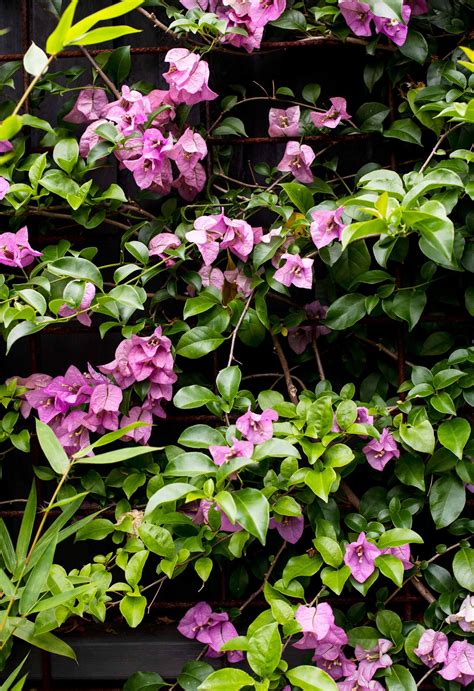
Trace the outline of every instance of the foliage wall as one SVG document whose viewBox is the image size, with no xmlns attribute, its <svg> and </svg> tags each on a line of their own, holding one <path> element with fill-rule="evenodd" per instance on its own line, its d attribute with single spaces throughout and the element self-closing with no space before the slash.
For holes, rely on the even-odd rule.
<svg viewBox="0 0 474 691">
<path fill-rule="evenodd" d="M 0 655 L 5 689 L 22 689 L 28 675 L 9 657 L 19 642 L 74 659 L 65 630 L 75 620 L 104 625 L 118 614 L 131 629 L 152 622 L 153 608 L 183 592 L 191 606 L 176 623 L 180 635 L 202 644 L 196 660 L 190 659 L 178 679 L 161 679 L 166 670 L 138 670 L 125 684 L 126 691 L 142 689 L 324 691 L 458 689 L 474 682 L 474 549 L 470 546 L 473 479 L 471 426 L 474 380 L 470 317 L 474 314 L 473 183 L 474 53 L 469 42 L 470 6 L 458 0 L 310 0 L 173 0 L 102 2 L 94 13 L 87 2 L 50 0 L 41 9 L 55 27 L 43 45 L 32 42 L 22 60 L 1 63 L 0 148 L 0 326 L 6 378 L 0 389 L 3 472 L 32 484 L 28 497 L 7 495 L 4 504 L 22 507 L 21 522 L 0 518 Z M 154 25 L 165 64 L 158 78 L 129 79 L 142 22 Z M 41 334 L 60 334 L 61 353 L 43 373 L 23 355 Z M 80 349 L 76 332 L 100 335 L 104 348 Z M 63 68 L 63 56 L 86 58 L 86 63 Z M 229 607 L 218 594 L 221 581 L 231 594 Z M 57 370 L 66 351 L 67 367 Z"/>
</svg>

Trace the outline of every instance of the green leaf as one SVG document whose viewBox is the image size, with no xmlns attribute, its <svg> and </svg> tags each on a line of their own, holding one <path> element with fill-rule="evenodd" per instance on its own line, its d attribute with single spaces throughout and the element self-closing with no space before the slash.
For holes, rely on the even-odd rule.
<svg viewBox="0 0 474 691">
<path fill-rule="evenodd" d="M 325 324 L 333 330 L 343 330 L 352 326 L 365 316 L 366 312 L 365 301 L 365 296 L 358 294 L 346 294 L 341 297 L 331 304 L 326 315 Z"/>
<path fill-rule="evenodd" d="M 43 452 L 54 471 L 59 475 L 63 475 L 70 469 L 70 461 L 58 439 L 50 426 L 36 418 L 36 431 L 39 443 Z"/>
<path fill-rule="evenodd" d="M 191 477 L 209 474 L 215 474 L 217 470 L 216 464 L 210 458 L 204 454 L 199 452 L 185 452 L 174 457 L 168 464 L 163 474 L 166 477 Z"/>
<path fill-rule="evenodd" d="M 417 451 L 432 454 L 434 450 L 435 442 L 434 432 L 431 423 L 427 420 L 425 420 L 413 426 L 402 423 L 399 430 L 402 441 L 411 448 Z"/>
<path fill-rule="evenodd" d="M 268 501 L 261 491 L 253 488 L 247 488 L 236 491 L 232 494 L 237 508 L 237 523 L 243 527 L 247 532 L 258 538 L 260 542 L 264 545 L 268 528 L 269 520 L 269 506 Z"/>
<path fill-rule="evenodd" d="M 281 185 L 291 201 L 301 213 L 306 214 L 309 209 L 314 205 L 314 201 L 313 196 L 307 186 L 294 182 L 290 183 L 284 183 Z"/>
<path fill-rule="evenodd" d="M 233 401 L 239 390 L 241 379 L 241 373 L 239 367 L 235 366 L 229 366 L 219 372 L 216 379 L 217 388 L 222 397 L 229 402 Z"/>
<path fill-rule="evenodd" d="M 193 661 L 185 664 L 181 673 L 177 679 L 179 686 L 186 691 L 197 691 L 200 685 L 214 670 L 209 664 L 199 661 Z"/>
<path fill-rule="evenodd" d="M 401 560 L 392 555 L 386 555 L 376 556 L 375 564 L 382 574 L 394 582 L 399 587 L 401 587 L 403 582 L 404 569 Z"/>
<path fill-rule="evenodd" d="M 35 627 L 34 623 L 24 618 L 10 617 L 9 622 L 12 627 L 13 635 L 35 647 L 39 648 L 48 652 L 70 658 L 76 660 L 75 654 L 72 648 L 67 644 L 56 636 L 50 633 L 46 633 L 39 635 L 35 635 Z"/>
<path fill-rule="evenodd" d="M 254 679 L 248 674 L 242 670 L 231 668 L 226 668 L 214 672 L 207 677 L 198 687 L 199 691 L 239 691 L 244 687 L 249 686 L 254 687 Z"/>
<path fill-rule="evenodd" d="M 396 120 L 391 124 L 388 130 L 384 131 L 384 137 L 393 138 L 412 144 L 421 145 L 421 129 L 416 125 L 414 121 L 408 118 L 403 118 L 405 119 Z"/>
<path fill-rule="evenodd" d="M 284 458 L 289 457 L 300 458 L 300 454 L 296 447 L 284 439 L 272 438 L 258 445 L 254 452 L 253 458 L 257 461 L 263 460 L 263 459 L 268 457 L 273 458 Z"/>
<path fill-rule="evenodd" d="M 13 544 L 10 535 L 3 519 L 0 517 L 0 552 L 6 567 L 10 573 L 14 573 L 17 566 L 17 560 Z"/>
<path fill-rule="evenodd" d="M 75 460 L 75 464 L 81 464 L 100 465 L 123 462 L 160 449 L 160 447 L 138 446 L 134 446 L 96 455 L 83 457 Z"/>
<path fill-rule="evenodd" d="M 385 676 L 385 683 L 386 681 L 388 691 L 417 691 L 417 685 L 410 671 L 405 667 L 395 664 L 390 669 L 390 674 Z"/>
<path fill-rule="evenodd" d="M 354 648 L 357 644 L 366 650 L 369 650 L 378 644 L 377 643 L 380 637 L 379 632 L 375 628 L 368 626 L 360 626 L 348 631 L 349 644 Z"/>
<path fill-rule="evenodd" d="M 175 551 L 172 537 L 170 532 L 166 529 L 160 526 L 145 521 L 139 527 L 138 532 L 141 539 L 149 551 L 168 559 L 172 559 Z"/>
<path fill-rule="evenodd" d="M 157 507 L 163 504 L 180 499 L 188 494 L 188 493 L 196 491 L 196 487 L 187 483 L 171 483 L 173 484 L 166 485 L 155 492 L 148 501 L 145 511 L 145 515 L 149 514 Z"/>
<path fill-rule="evenodd" d="M 126 594 L 120 602 L 119 608 L 127 623 L 130 628 L 136 628 L 141 622 L 145 614 L 145 610 L 147 603 L 146 597 L 141 595 L 140 596 L 130 595 Z"/>
<path fill-rule="evenodd" d="M 199 385 L 191 385 L 181 389 L 174 395 L 173 403 L 177 408 L 187 410 L 201 407 L 210 402 L 217 402 L 219 399 L 211 390 Z"/>
<path fill-rule="evenodd" d="M 326 672 L 316 667 L 308 665 L 303 665 L 287 671 L 286 675 L 291 684 L 300 687 L 304 691 L 337 691 L 337 687 L 335 682 Z"/>
<path fill-rule="evenodd" d="M 55 146 L 53 150 L 53 158 L 59 167 L 67 173 L 71 173 L 77 162 L 79 157 L 79 145 L 75 138 L 68 138 L 66 139 L 61 139 Z"/>
<path fill-rule="evenodd" d="M 396 316 L 408 323 L 410 332 L 418 322 L 426 305 L 427 299 L 426 293 L 422 290 L 400 290 L 395 296 L 391 305 L 391 309 Z"/>
<path fill-rule="evenodd" d="M 421 33 L 410 28 L 407 35 L 405 43 L 399 47 L 400 52 L 407 57 L 414 60 L 420 64 L 424 64 L 428 56 L 429 48 L 426 40 Z"/>
<path fill-rule="evenodd" d="M 438 439 L 441 444 L 455 455 L 462 461 L 463 456 L 463 451 L 470 437 L 471 427 L 469 423 L 465 418 L 455 417 L 440 424 L 438 428 Z"/>
<path fill-rule="evenodd" d="M 472 592 L 474 591 L 474 549 L 466 547 L 462 547 L 456 554 L 453 560 L 453 572 L 456 579 L 460 586 Z"/>
<path fill-rule="evenodd" d="M 259 627 L 249 640 L 249 648 L 247 654 L 247 661 L 253 671 L 260 677 L 270 677 L 277 667 L 281 659 L 282 647 L 282 643 L 277 623 L 272 623 L 265 626 Z"/>
<path fill-rule="evenodd" d="M 321 471 L 315 470 L 310 470 L 306 472 L 304 479 L 305 484 L 312 490 L 314 494 L 320 498 L 325 502 L 327 502 L 334 482 L 336 478 L 336 474 L 333 468 L 328 467 Z"/>
<path fill-rule="evenodd" d="M 112 41 L 123 36 L 141 32 L 141 30 L 127 25 L 116 25 L 118 26 L 113 26 L 94 29 L 76 40 L 70 41 L 69 40 L 68 45 L 79 45 L 81 46 L 92 45 L 104 42 Z"/>
<path fill-rule="evenodd" d="M 388 610 L 379 610 L 376 616 L 376 623 L 379 630 L 385 637 L 394 641 L 395 642 L 402 636 L 402 622 L 399 616 L 395 612 Z"/>
<path fill-rule="evenodd" d="M 148 557 L 149 553 L 147 550 L 140 550 L 131 556 L 125 568 L 125 577 L 127 582 L 135 589 L 138 585 L 141 579 L 144 566 Z"/>
<path fill-rule="evenodd" d="M 350 566 L 345 565 L 339 569 L 335 570 L 328 567 L 324 568 L 321 572 L 321 582 L 338 595 L 340 595 L 346 582 L 351 574 Z"/>
<path fill-rule="evenodd" d="M 388 227 L 385 219 L 371 219 L 373 220 L 352 223 L 344 228 L 341 239 L 342 243 L 342 248 L 345 249 L 351 243 L 361 239 L 380 235 L 386 232 Z"/>
<path fill-rule="evenodd" d="M 176 351 L 177 354 L 190 359 L 197 359 L 213 351 L 217 348 L 224 342 L 225 338 L 220 334 L 209 327 L 204 326 L 202 327 L 196 327 L 184 333 L 177 344 Z"/>
<path fill-rule="evenodd" d="M 55 553 L 57 541 L 57 534 L 49 543 L 38 562 L 32 570 L 22 592 L 19 603 L 19 614 L 27 614 L 36 603 L 46 583 L 53 561 Z"/>
<path fill-rule="evenodd" d="M 202 557 L 195 561 L 194 567 L 196 572 L 203 582 L 207 581 L 211 573 L 213 566 L 212 559 L 206 557 Z"/>
<path fill-rule="evenodd" d="M 23 124 L 23 116 L 17 115 L 10 115 L 3 120 L 0 125 L 0 140 L 9 140 L 13 138 L 21 129 Z"/>
<path fill-rule="evenodd" d="M 123 687 L 123 691 L 157 691 L 166 685 L 160 675 L 154 672 L 136 672 L 130 676 Z"/>
<path fill-rule="evenodd" d="M 64 257 L 48 263 L 48 271 L 58 276 L 64 276 L 89 281 L 102 288 L 103 282 L 101 274 L 98 268 L 91 262 L 86 259 L 78 257 Z"/>
<path fill-rule="evenodd" d="M 415 487 L 423 491 L 425 490 L 425 465 L 420 457 L 409 454 L 402 454 L 400 458 L 396 460 L 395 471 L 396 477 L 404 484 Z"/>
<path fill-rule="evenodd" d="M 62 51 L 66 43 L 66 37 L 71 27 L 77 5 L 79 0 L 71 0 L 71 2 L 63 13 L 56 27 L 47 40 L 46 47 L 47 54 L 54 55 Z"/>
<path fill-rule="evenodd" d="M 122 0 L 120 2 L 113 4 L 101 10 L 94 12 L 72 26 L 67 33 L 68 42 L 79 38 L 99 22 L 104 21 L 122 16 L 127 13 L 132 11 L 141 5 L 144 0 Z"/>
<path fill-rule="evenodd" d="M 89 540 L 102 540 L 109 535 L 114 532 L 115 529 L 113 524 L 110 520 L 103 518 L 98 518 L 79 528 L 76 535 L 76 541 Z"/>
<path fill-rule="evenodd" d="M 26 71 L 29 74 L 36 77 L 40 76 L 46 69 L 48 62 L 48 58 L 45 52 L 33 42 L 23 57 L 23 65 Z"/>
<path fill-rule="evenodd" d="M 305 85 L 302 91 L 302 95 L 304 100 L 314 105 L 315 105 L 318 99 L 321 92 L 321 87 L 317 84 L 312 83 Z"/>
<path fill-rule="evenodd" d="M 269 24 L 284 29 L 301 31 L 305 31 L 307 27 L 307 22 L 304 14 L 298 10 L 290 9 L 286 9 L 280 17 Z"/>
<path fill-rule="evenodd" d="M 324 561 L 331 566 L 337 567 L 342 563 L 343 559 L 342 551 L 337 541 L 329 537 L 322 536 L 312 540 L 315 547 L 321 555 Z"/>
<path fill-rule="evenodd" d="M 207 425 L 199 424 L 187 428 L 183 431 L 178 439 L 180 445 L 192 448 L 208 448 L 212 445 L 225 445 L 225 438 L 220 432 Z"/>
<path fill-rule="evenodd" d="M 446 475 L 436 480 L 432 486 L 429 499 L 431 514 L 437 528 L 440 529 L 448 526 L 456 520 L 463 510 L 466 499 L 466 494 L 463 482 L 457 477 L 450 475 Z"/>
<path fill-rule="evenodd" d="M 378 547 L 382 550 L 391 547 L 395 547 L 410 543 L 423 544 L 423 538 L 413 530 L 404 528 L 394 528 L 386 531 L 381 535 L 378 541 Z"/>
<path fill-rule="evenodd" d="M 16 553 L 17 560 L 21 565 L 24 561 L 27 554 L 36 517 L 37 501 L 36 485 L 34 481 L 33 481 L 26 505 L 24 511 L 20 528 L 17 540 Z"/>
<path fill-rule="evenodd" d="M 234 135 L 244 137 L 248 136 L 247 135 L 244 124 L 239 118 L 231 116 L 225 118 L 221 121 L 220 125 L 213 130 L 213 135 L 221 136 Z"/>
</svg>

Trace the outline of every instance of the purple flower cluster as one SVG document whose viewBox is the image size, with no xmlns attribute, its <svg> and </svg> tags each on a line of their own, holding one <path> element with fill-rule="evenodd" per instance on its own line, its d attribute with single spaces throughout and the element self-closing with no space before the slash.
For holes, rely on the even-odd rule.
<svg viewBox="0 0 474 691">
<path fill-rule="evenodd" d="M 168 90 L 155 89 L 144 95 L 123 85 L 120 99 L 109 103 L 105 92 L 100 89 L 88 88 L 81 91 L 73 108 L 64 118 L 69 122 L 88 125 L 80 140 L 80 153 L 85 159 L 94 147 L 103 140 L 97 128 L 113 122 L 123 138 L 114 152 L 122 168 L 130 170 L 137 185 L 141 188 L 163 195 L 175 188 L 184 199 L 191 201 L 204 188 L 206 177 L 205 169 L 200 162 L 207 154 L 207 146 L 202 136 L 188 128 L 178 137 L 178 129 L 173 123 L 176 106 L 183 104 L 191 106 L 200 102 L 214 99 L 218 96 L 208 87 L 209 65 L 197 55 L 183 48 L 175 48 L 166 53 L 165 59 L 171 67 L 163 76 L 169 86 Z M 173 168 L 173 163 L 177 170 L 177 176 Z"/>
<path fill-rule="evenodd" d="M 28 230 L 25 225 L 15 233 L 7 232 L 0 234 L 0 264 L 11 267 L 23 268 L 33 263 L 36 257 L 42 256 L 42 253 L 31 248 L 28 237 Z"/>
<path fill-rule="evenodd" d="M 186 9 L 198 9 L 216 14 L 219 19 L 226 22 L 226 31 L 220 42 L 243 48 L 250 52 L 260 47 L 264 28 L 267 23 L 278 19 L 286 8 L 286 0 L 269 0 L 265 3 L 258 0 L 179 0 Z M 232 29 L 244 30 L 240 33 L 231 33 Z"/>
<path fill-rule="evenodd" d="M 213 658 L 222 657 L 225 653 L 229 663 L 236 663 L 242 661 L 244 657 L 241 651 L 228 651 L 227 653 L 221 652 L 221 648 L 226 642 L 235 638 L 238 634 L 234 626 L 229 620 L 228 614 L 223 612 L 221 613 L 213 612 L 211 607 L 205 602 L 200 602 L 190 609 L 184 616 L 178 624 L 178 631 L 184 636 L 190 639 L 194 639 L 208 646 L 205 656 Z"/>
<path fill-rule="evenodd" d="M 119 343 L 113 362 L 99 367 L 100 373 L 89 365 L 88 371 L 84 373 L 74 366 L 70 366 L 64 375 L 52 378 L 47 375 L 36 374 L 26 379 L 17 378 L 17 383 L 27 389 L 21 407 L 22 414 L 27 417 L 34 408 L 40 420 L 50 425 L 68 454 L 72 455 L 89 444 L 90 431 L 99 434 L 122 428 L 135 421 L 147 422 L 147 426 L 130 431 L 124 439 L 146 444 L 150 436 L 153 416 L 166 417 L 161 403 L 172 398 L 172 386 L 177 377 L 173 370 L 173 360 L 170 340 L 162 335 L 161 327 L 157 327 L 151 337 L 140 337 L 136 335 Z M 149 382 L 149 389 L 140 405 L 132 406 L 125 415 L 120 409 L 124 397 L 122 392 L 134 384 L 145 381 Z"/>
<path fill-rule="evenodd" d="M 344 561 L 346 565 L 350 568 L 352 577 L 359 583 L 365 582 L 375 571 L 375 559 L 384 554 L 389 554 L 399 559 L 402 563 L 405 570 L 409 569 L 413 566 L 410 561 L 410 550 L 409 545 L 404 545 L 388 548 L 381 550 L 375 545 L 367 540 L 365 533 L 361 532 L 358 537 L 357 541 L 347 544 L 345 548 Z"/>
<path fill-rule="evenodd" d="M 369 4 L 356 0 L 339 0 L 339 8 L 348 26 L 357 36 L 370 37 L 372 34 L 372 23 L 373 21 L 376 33 L 385 35 L 394 43 L 398 46 L 403 46 L 407 38 L 408 28 L 408 22 L 411 15 L 425 14 L 428 10 L 426 0 L 412 0 L 403 6 L 401 11 L 402 21 L 392 17 L 377 16 L 371 10 Z"/>
<path fill-rule="evenodd" d="M 428 629 L 421 637 L 417 647 L 414 652 L 424 664 L 431 668 L 437 665 L 444 665 L 438 670 L 438 674 L 448 681 L 453 681 L 457 682 L 463 686 L 467 686 L 474 681 L 474 646 L 466 640 L 460 641 L 456 641 L 450 646 L 446 635 L 442 632 Z"/>
<path fill-rule="evenodd" d="M 198 217 L 194 223 L 194 229 L 186 233 L 186 239 L 196 245 L 202 257 L 205 267 L 209 267 L 216 259 L 220 250 L 229 249 L 235 256 L 243 261 L 247 260 L 255 244 L 259 242 L 263 233 L 262 228 L 252 228 L 245 220 L 233 220 L 227 217 L 221 212 L 220 214 Z"/>
</svg>

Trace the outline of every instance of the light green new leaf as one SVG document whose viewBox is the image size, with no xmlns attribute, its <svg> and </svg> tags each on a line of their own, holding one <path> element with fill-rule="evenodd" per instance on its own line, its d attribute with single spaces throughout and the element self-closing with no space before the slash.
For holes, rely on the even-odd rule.
<svg viewBox="0 0 474 691">
<path fill-rule="evenodd" d="M 47 54 L 55 55 L 62 51 L 66 43 L 66 37 L 71 27 L 77 5 L 79 0 L 71 0 L 71 1 L 59 20 L 58 24 L 47 40 L 46 47 Z"/>
<path fill-rule="evenodd" d="M 280 662 L 282 650 L 282 643 L 277 623 L 271 623 L 265 626 L 259 627 L 249 640 L 249 648 L 247 654 L 247 660 L 252 670 L 260 677 L 270 677 Z"/>
<path fill-rule="evenodd" d="M 114 40 L 123 36 L 140 32 L 142 31 L 127 25 L 120 25 L 118 26 L 114 26 L 95 29 L 85 34 L 76 40 L 69 41 L 67 45 L 81 45 L 83 46 L 96 44 Z"/>
<path fill-rule="evenodd" d="M 33 42 L 32 42 L 30 47 L 24 56 L 23 63 L 25 70 L 31 75 L 36 77 L 41 75 L 47 67 L 48 62 L 48 58 L 45 52 Z"/>
<path fill-rule="evenodd" d="M 198 691 L 239 691 L 244 687 L 249 686 L 253 687 L 255 684 L 254 679 L 248 674 L 242 670 L 231 668 L 226 668 L 214 672 L 207 677 L 198 687 Z"/>
<path fill-rule="evenodd" d="M 287 671 L 286 675 L 291 684 L 300 687 L 304 691 L 337 691 L 337 686 L 333 679 L 324 671 L 314 666 L 307 665 L 303 665 Z"/>
<path fill-rule="evenodd" d="M 464 447 L 469 439 L 471 431 L 470 423 L 465 418 L 455 417 L 440 424 L 438 431 L 438 438 L 440 443 L 446 448 L 462 460 Z"/>
<path fill-rule="evenodd" d="M 49 652 L 76 660 L 76 656 L 73 650 L 70 646 L 53 634 L 47 633 L 36 635 L 34 623 L 26 619 L 17 617 L 10 617 L 9 621 L 13 629 L 13 635 L 33 646 Z"/>
<path fill-rule="evenodd" d="M 236 491 L 233 496 L 237 509 L 237 522 L 248 532 L 258 538 L 260 542 L 264 545 L 268 528 L 269 520 L 269 506 L 268 501 L 261 491 L 253 488 L 247 488 Z"/>
</svg>

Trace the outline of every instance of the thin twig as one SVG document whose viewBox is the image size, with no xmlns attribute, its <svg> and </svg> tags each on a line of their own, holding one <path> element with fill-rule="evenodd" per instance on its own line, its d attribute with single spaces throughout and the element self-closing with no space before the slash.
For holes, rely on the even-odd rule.
<svg viewBox="0 0 474 691">
<path fill-rule="evenodd" d="M 282 368 L 287 389 L 291 402 L 297 405 L 298 401 L 297 389 L 293 383 L 292 376 L 288 364 L 287 360 L 277 335 L 272 333 L 272 338 L 274 346 L 276 352 Z"/>
<path fill-rule="evenodd" d="M 421 684 L 434 672 L 439 668 L 439 664 L 436 664 L 426 672 L 420 679 L 417 683 L 416 686 L 417 688 L 421 687 Z"/>
<path fill-rule="evenodd" d="M 270 565 L 267 571 L 264 576 L 262 583 L 258 589 L 258 590 L 251 594 L 247 600 L 240 606 L 239 611 L 241 612 L 262 592 L 270 577 L 280 557 L 287 545 L 286 541 L 284 541 L 281 546 Z"/>
<path fill-rule="evenodd" d="M 316 331 L 313 327 L 312 332 L 312 346 L 321 382 L 326 379 L 324 370 L 317 343 L 317 336 Z"/>
<path fill-rule="evenodd" d="M 250 306 L 251 300 L 253 296 L 253 291 L 249 296 L 241 314 L 232 334 L 230 351 L 227 366 L 231 366 L 234 356 L 234 352 L 237 335 L 244 318 Z"/>
<path fill-rule="evenodd" d="M 173 40 L 177 41 L 179 40 L 172 30 L 160 21 L 153 12 L 149 12 L 141 7 L 135 9 L 152 23 L 155 27 L 160 29 L 166 34 L 170 36 Z"/>
<path fill-rule="evenodd" d="M 377 349 L 392 359 L 398 361 L 398 355 L 382 344 L 376 341 L 363 337 L 356 335 L 356 339 L 360 341 Z M 408 361 L 404 362 L 410 367 L 415 367 L 415 364 Z"/>
<path fill-rule="evenodd" d="M 412 583 L 415 588 L 424 599 L 430 604 L 431 604 L 437 600 L 430 591 L 419 581 L 417 577 L 412 577 Z"/>
<path fill-rule="evenodd" d="M 118 90 L 114 84 L 104 72 L 85 47 L 81 46 L 80 49 L 81 51 L 91 64 L 97 72 L 103 81 L 113 93 L 117 99 L 121 99 L 121 94 Z"/>
<path fill-rule="evenodd" d="M 429 164 L 439 148 L 445 139 L 454 131 L 463 125 L 465 123 L 459 123 L 448 130 L 440 136 L 428 157 L 425 161 L 420 169 L 419 173 L 422 175 Z"/>
</svg>

